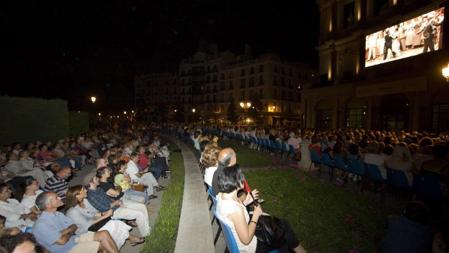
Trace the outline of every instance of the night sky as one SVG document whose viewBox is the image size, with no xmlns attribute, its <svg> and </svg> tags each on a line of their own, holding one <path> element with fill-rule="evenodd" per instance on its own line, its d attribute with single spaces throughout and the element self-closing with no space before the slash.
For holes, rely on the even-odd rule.
<svg viewBox="0 0 449 253">
<path fill-rule="evenodd" d="M 96 94 L 104 107 L 118 108 L 132 103 L 133 78 L 136 74 L 157 71 L 174 70 L 181 59 L 192 55 L 201 41 L 217 42 L 220 50 L 228 49 L 236 53 L 242 53 L 245 43 L 251 45 L 255 55 L 265 52 L 279 52 L 281 56 L 289 60 L 306 62 L 313 66 L 317 65 L 317 54 L 315 49 L 318 39 L 318 10 L 313 0 L 292 1 L 268 1 L 208 0 L 186 1 L 166 0 L 162 1 L 142 0 L 44 1 L 33 1 L 9 0 L 1 2 L 0 19 L 2 44 L 1 51 L 1 94 L 68 99 L 71 109 L 84 108 L 90 94 Z"/>
</svg>

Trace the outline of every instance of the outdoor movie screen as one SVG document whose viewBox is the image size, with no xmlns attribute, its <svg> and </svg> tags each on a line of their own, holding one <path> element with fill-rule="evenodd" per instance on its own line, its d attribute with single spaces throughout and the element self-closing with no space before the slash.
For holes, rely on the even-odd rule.
<svg viewBox="0 0 449 253">
<path fill-rule="evenodd" d="M 409 57 L 441 49 L 442 48 L 443 34 L 444 7 L 443 7 L 392 26 L 368 35 L 365 37 L 365 67 L 368 67 Z"/>
</svg>

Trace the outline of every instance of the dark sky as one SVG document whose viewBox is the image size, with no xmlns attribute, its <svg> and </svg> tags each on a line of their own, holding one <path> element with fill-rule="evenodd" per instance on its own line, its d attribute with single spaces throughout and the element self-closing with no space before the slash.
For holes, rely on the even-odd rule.
<svg viewBox="0 0 449 253">
<path fill-rule="evenodd" d="M 288 1 L 203 0 L 190 1 L 168 0 L 161 1 L 151 0 L 102 0 L 80 1 L 41 0 L 37 1 L 5 0 L 0 9 L 0 19 L 2 44 L 1 51 L 1 94 L 52 98 L 56 97 L 68 99 L 72 108 L 81 108 L 90 94 L 98 94 L 100 100 L 119 106 L 130 102 L 133 76 L 137 73 L 171 69 L 177 65 L 180 59 L 191 56 L 202 40 L 218 43 L 220 51 L 228 49 L 241 54 L 246 42 L 251 45 L 255 54 L 271 51 L 279 52 L 286 59 L 306 62 L 316 67 L 317 61 L 316 47 L 318 32 L 318 11 L 314 0 Z M 102 95 L 109 99 L 101 99 Z"/>
</svg>

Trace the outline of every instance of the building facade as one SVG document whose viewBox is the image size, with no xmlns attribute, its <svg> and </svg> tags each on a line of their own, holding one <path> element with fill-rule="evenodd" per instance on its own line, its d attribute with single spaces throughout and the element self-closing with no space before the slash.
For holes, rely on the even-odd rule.
<svg viewBox="0 0 449 253">
<path fill-rule="evenodd" d="M 440 71 L 449 61 L 447 49 L 447 21 L 442 19 L 448 10 L 446 1 L 414 0 L 317 0 L 320 11 L 319 70 L 320 80 L 305 88 L 303 92 L 302 108 L 305 112 L 305 126 L 313 128 L 341 128 L 398 129 L 443 131 L 449 129 L 449 86 Z M 432 28 L 432 48 L 425 49 L 428 36 L 425 30 L 428 26 Z"/>
<path fill-rule="evenodd" d="M 211 45 L 207 48 L 197 52 L 191 57 L 180 62 L 178 73 L 174 74 L 154 74 L 136 77 L 136 99 L 141 107 L 143 97 L 138 94 L 151 94 L 145 98 L 149 112 L 160 107 L 168 108 L 168 116 L 173 119 L 196 120 L 224 123 L 235 113 L 236 120 L 243 124 L 252 124 L 256 122 L 267 124 L 300 124 L 303 119 L 303 113 L 300 108 L 302 87 L 310 83 L 314 74 L 309 66 L 299 63 L 291 63 L 281 60 L 277 54 L 267 54 L 256 57 L 251 56 L 248 47 L 243 55 L 237 56 L 230 51 L 219 52 L 216 46 Z M 173 88 L 172 94 L 175 98 L 169 99 L 161 97 L 151 97 L 160 94 L 145 89 L 153 90 L 158 89 L 164 91 L 168 89 L 164 86 Z M 149 82 L 153 85 L 143 85 Z M 174 83 L 170 87 L 169 83 Z"/>
</svg>

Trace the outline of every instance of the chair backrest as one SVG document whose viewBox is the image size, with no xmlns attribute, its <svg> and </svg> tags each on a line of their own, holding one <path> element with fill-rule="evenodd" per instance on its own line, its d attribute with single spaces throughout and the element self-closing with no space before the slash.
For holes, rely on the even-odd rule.
<svg viewBox="0 0 449 253">
<path fill-rule="evenodd" d="M 347 170 L 348 168 L 347 169 L 347 165 L 346 163 L 341 155 L 335 155 L 334 158 L 334 162 L 336 167 L 342 170 Z"/>
<path fill-rule="evenodd" d="M 373 164 L 365 164 L 365 173 L 368 178 L 374 181 L 384 181 L 382 175 L 378 166 Z"/>
<path fill-rule="evenodd" d="M 358 175 L 363 176 L 365 173 L 365 167 L 363 161 L 359 159 L 353 158 L 352 158 L 348 160 L 348 170 L 353 173 Z"/>
<path fill-rule="evenodd" d="M 403 171 L 389 168 L 385 168 L 387 169 L 387 178 L 389 185 L 391 185 L 393 188 L 406 190 L 410 190 L 411 188 L 406 177 L 406 176 Z"/>
<path fill-rule="evenodd" d="M 235 238 L 230 227 L 222 221 L 221 217 L 215 213 L 215 216 L 220 223 L 223 233 L 224 238 L 229 252 L 232 253 L 238 253 L 240 252 Z"/>
<path fill-rule="evenodd" d="M 314 163 L 319 163 L 317 164 L 321 163 L 321 158 L 319 154 L 318 154 L 316 150 L 312 149 L 309 149 L 310 153 L 311 161 Z"/>
<path fill-rule="evenodd" d="M 323 155 L 321 156 L 323 164 L 330 167 L 334 167 L 335 166 L 334 159 L 333 161 L 329 154 L 329 153 L 326 152 L 321 154 Z"/>
<path fill-rule="evenodd" d="M 216 197 L 213 193 L 212 187 L 208 187 L 208 188 L 207 192 L 212 201 L 214 206 L 216 205 L 217 201 Z"/>
<path fill-rule="evenodd" d="M 415 176 L 413 182 L 413 188 L 418 197 L 425 198 L 423 199 L 433 201 L 435 202 L 441 200 L 443 194 L 442 193 L 441 185 L 438 176 L 432 173 L 428 172 L 424 172 L 420 174 Z"/>
</svg>

